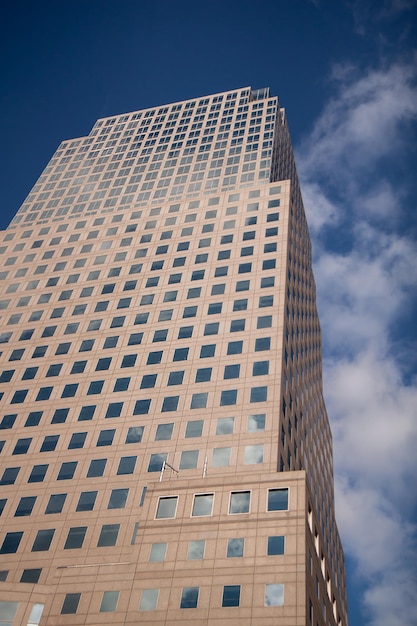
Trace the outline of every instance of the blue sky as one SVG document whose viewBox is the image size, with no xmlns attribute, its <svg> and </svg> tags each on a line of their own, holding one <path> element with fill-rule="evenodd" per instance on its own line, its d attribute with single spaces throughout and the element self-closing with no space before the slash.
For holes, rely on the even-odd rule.
<svg viewBox="0 0 417 626">
<path fill-rule="evenodd" d="M 88 134 L 96 118 L 249 85 L 255 88 L 269 86 L 287 111 L 313 241 L 319 308 L 323 333 L 325 394 L 334 437 L 337 515 L 347 557 L 350 616 L 350 626 L 410 626 L 417 624 L 417 491 L 415 486 L 417 471 L 417 326 L 416 267 L 417 211 L 417 0 L 225 0 L 206 3 L 184 0 L 64 0 L 60 2 L 17 0 L 3 3 L 0 30 L 1 79 L 0 170 L 1 186 L 0 227 L 6 227 L 61 140 Z"/>
</svg>

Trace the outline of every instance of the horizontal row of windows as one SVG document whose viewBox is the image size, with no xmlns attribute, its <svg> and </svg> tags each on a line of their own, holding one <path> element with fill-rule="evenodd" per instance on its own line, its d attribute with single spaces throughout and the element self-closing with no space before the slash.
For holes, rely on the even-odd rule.
<svg viewBox="0 0 417 626">
<path fill-rule="evenodd" d="M 268 583 L 264 585 L 264 599 L 263 606 L 268 607 L 284 606 L 284 584 L 280 583 Z M 219 606 L 224 607 L 239 607 L 241 604 L 241 585 L 224 585 L 222 590 L 221 602 L 219 598 Z M 198 608 L 200 593 L 200 587 L 183 587 L 181 593 L 179 604 L 179 609 L 189 609 Z M 159 589 L 143 589 L 139 606 L 139 611 L 150 611 L 158 609 Z M 118 591 L 108 591 L 103 593 L 100 612 L 112 612 L 116 611 L 120 592 Z M 61 610 L 61 614 L 76 614 L 81 598 L 81 593 L 68 593 L 65 597 Z"/>
<path fill-rule="evenodd" d="M 264 463 L 264 444 L 245 445 L 243 462 L 247 465 Z M 226 446 L 212 449 L 211 467 L 225 467 L 231 464 L 232 447 Z M 196 469 L 199 465 L 200 450 L 182 450 L 179 464 L 179 470 Z M 149 473 L 161 471 L 168 458 L 168 452 L 150 453 L 147 469 Z M 78 461 L 67 461 L 62 463 L 55 480 L 73 480 L 78 465 Z M 137 456 L 131 456 L 121 457 L 117 471 L 117 475 L 133 474 L 136 466 Z M 43 482 L 50 464 L 40 464 L 33 466 L 27 483 Z M 5 467 L 0 481 L 0 485 L 14 485 L 22 467 L 15 467 Z M 91 461 L 86 477 L 92 477 L 103 476 L 107 459 L 95 459 Z M 115 433 L 114 429 L 101 431 L 96 446 L 108 446 L 112 445 Z M 45 438 L 45 447 L 54 447 L 56 443 L 54 436 Z M 0 514 L 1 506 L 5 506 L 7 500 L 3 499 L 0 503 Z"/>
</svg>

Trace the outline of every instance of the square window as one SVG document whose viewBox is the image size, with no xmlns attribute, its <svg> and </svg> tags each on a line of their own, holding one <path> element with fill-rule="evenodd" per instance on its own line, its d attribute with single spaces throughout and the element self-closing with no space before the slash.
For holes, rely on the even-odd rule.
<svg viewBox="0 0 417 626">
<path fill-rule="evenodd" d="M 264 448 L 263 444 L 259 444 L 255 445 L 249 445 L 245 447 L 244 462 L 246 464 L 258 464 L 263 462 L 264 454 Z"/>
<path fill-rule="evenodd" d="M 100 431 L 97 441 L 96 446 L 101 447 L 99 446 L 103 446 L 112 445 L 115 433 L 115 429 L 108 429 Z"/>
<path fill-rule="evenodd" d="M 261 308 L 269 307 L 273 306 L 273 299 L 274 301 L 273 295 L 268 295 L 270 296 L 262 296 L 259 298 L 259 302 L 258 307 Z"/>
<path fill-rule="evenodd" d="M 156 519 L 171 519 L 175 518 L 177 505 L 178 501 L 178 496 L 163 496 L 159 498 L 157 508 L 156 515 Z"/>
<path fill-rule="evenodd" d="M 142 440 L 144 430 L 144 426 L 132 426 L 134 427 L 129 427 L 125 442 L 126 444 L 131 443 L 140 443 Z"/>
<path fill-rule="evenodd" d="M 269 536 L 267 543 L 267 553 L 270 557 L 270 555 L 284 555 L 284 548 L 285 540 L 284 536 Z"/>
<path fill-rule="evenodd" d="M 160 472 L 162 469 L 167 458 L 167 453 L 154 453 L 156 454 L 151 454 L 150 457 L 148 467 L 148 472 Z"/>
<path fill-rule="evenodd" d="M 241 589 L 240 585 L 226 585 L 223 589 L 222 603 L 222 607 L 236 607 L 240 605 L 240 589 Z"/>
<path fill-rule="evenodd" d="M 157 374 L 149 374 L 143 376 L 142 379 L 140 387 L 142 389 L 150 388 L 154 388 L 156 383 L 157 378 Z"/>
<path fill-rule="evenodd" d="M 240 341 L 236 341 L 230 342 L 228 344 L 227 351 L 227 355 L 241 354 L 243 350 L 243 342 L 241 339 Z"/>
<path fill-rule="evenodd" d="M 200 560 L 204 558 L 205 544 L 205 540 L 196 540 L 192 541 L 189 541 L 188 545 L 187 560 Z"/>
<path fill-rule="evenodd" d="M 226 467 L 230 465 L 231 447 L 225 447 L 223 448 L 214 448 L 213 450 L 212 463 L 212 467 Z"/>
<path fill-rule="evenodd" d="M 206 408 L 207 404 L 208 397 L 208 393 L 206 392 L 202 392 L 204 393 L 196 393 L 192 395 L 192 397 L 190 407 L 192 409 Z"/>
<path fill-rule="evenodd" d="M 199 587 L 185 587 L 182 591 L 180 606 L 181 609 L 185 609 L 196 608 L 198 603 Z"/>
<path fill-rule="evenodd" d="M 153 364 L 158 364 L 161 362 L 163 354 L 163 353 L 162 349 L 161 351 L 157 351 L 149 352 L 146 365 Z"/>
<path fill-rule="evenodd" d="M 173 359 L 174 362 L 179 361 L 184 361 L 188 359 L 189 348 L 188 347 L 186 348 L 179 348 L 175 349 Z"/>
<path fill-rule="evenodd" d="M 84 447 L 85 439 L 86 441 L 87 432 L 83 432 L 79 433 L 73 433 L 71 437 L 70 441 L 68 445 L 68 449 L 75 449 L 82 448 Z"/>
<path fill-rule="evenodd" d="M 257 329 L 266 328 L 272 327 L 272 317 L 273 316 L 270 315 L 266 316 L 262 316 L 257 318 Z"/>
<path fill-rule="evenodd" d="M 243 557 L 244 551 L 244 538 L 232 538 L 228 540 L 227 547 L 227 558 Z"/>
<path fill-rule="evenodd" d="M 113 392 L 120 392 L 128 390 L 131 378 L 130 377 L 126 377 L 124 378 L 120 378 L 116 379 L 113 390 Z"/>
<path fill-rule="evenodd" d="M 284 602 L 284 584 L 265 584 L 265 597 L 264 602 L 265 606 L 283 606 Z"/>
<path fill-rule="evenodd" d="M 231 492 L 230 497 L 229 510 L 229 514 L 234 514 L 249 513 L 250 507 L 250 491 L 242 491 L 240 492 Z"/>
<path fill-rule="evenodd" d="M 228 365 L 224 367 L 224 372 L 223 379 L 230 379 L 239 378 L 240 374 L 240 364 L 231 364 L 233 365 Z"/>
<path fill-rule="evenodd" d="M 155 441 L 165 440 L 169 440 L 172 438 L 172 434 L 174 425 L 174 423 L 169 423 L 165 424 L 158 424 L 155 436 Z"/>
<path fill-rule="evenodd" d="M 252 432 L 261 431 L 265 430 L 265 423 L 266 415 L 264 414 L 254 414 L 248 416 L 248 432 Z"/>
<path fill-rule="evenodd" d="M 212 515 L 213 504 L 214 500 L 214 496 L 213 492 L 208 494 L 195 494 L 192 511 L 192 517 L 201 516 L 208 516 Z"/>
<path fill-rule="evenodd" d="M 237 401 L 237 398 L 238 390 L 232 390 L 234 389 L 230 390 L 225 390 L 221 392 L 220 401 L 220 406 L 226 406 L 235 405 Z"/>
<path fill-rule="evenodd" d="M 14 514 L 14 517 L 29 516 L 31 515 L 34 506 L 36 501 L 36 496 L 29 496 L 21 498 Z"/>
<path fill-rule="evenodd" d="M 161 412 L 165 412 L 176 411 L 178 407 L 179 400 L 179 396 L 169 396 L 171 397 L 166 397 L 164 398 L 162 403 Z"/>
<path fill-rule="evenodd" d="M 87 477 L 99 477 L 103 476 L 107 461 L 107 459 L 93 459 L 90 463 L 90 465 L 87 473 Z"/>
<path fill-rule="evenodd" d="M 223 418 L 218 418 L 216 426 L 216 435 L 225 435 L 232 434 L 234 429 L 234 417 L 227 417 Z"/>
<path fill-rule="evenodd" d="M 288 510 L 288 488 L 282 489 L 268 489 L 268 500 L 267 511 L 281 511 Z"/>
<path fill-rule="evenodd" d="M 186 450 L 181 452 L 181 456 L 179 468 L 181 470 L 190 469 L 194 469 L 197 467 L 199 451 L 197 450 Z"/>
<path fill-rule="evenodd" d="M 211 295 L 221 295 L 225 293 L 225 284 L 216 284 L 212 286 Z"/>
<path fill-rule="evenodd" d="M 252 403 L 263 402 L 267 400 L 267 396 L 268 388 L 267 386 L 263 386 L 261 387 L 256 387 L 251 389 L 250 392 L 250 402 Z"/>
<path fill-rule="evenodd" d="M 152 544 L 149 558 L 149 562 L 163 562 L 165 559 L 167 547 L 168 543 L 156 543 Z"/>
<path fill-rule="evenodd" d="M 255 351 L 261 351 L 268 350 L 270 349 L 271 339 L 270 337 L 265 337 L 263 338 L 259 338 L 255 340 Z"/>
<path fill-rule="evenodd" d="M 117 471 L 117 475 L 126 475 L 133 474 L 136 464 L 137 456 L 125 456 L 120 459 Z"/>
<path fill-rule="evenodd" d="M 41 465 L 35 465 L 32 470 L 27 483 L 43 482 L 44 479 L 49 466 L 47 465 L 49 464 L 45 464 Z"/>
</svg>

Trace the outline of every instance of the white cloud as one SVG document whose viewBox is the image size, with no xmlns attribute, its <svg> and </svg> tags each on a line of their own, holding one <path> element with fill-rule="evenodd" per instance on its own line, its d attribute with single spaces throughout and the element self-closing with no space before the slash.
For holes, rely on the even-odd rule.
<svg viewBox="0 0 417 626">
<path fill-rule="evenodd" d="M 417 494 L 409 489 L 417 474 L 417 383 L 406 384 L 403 379 L 403 367 L 415 358 L 415 349 L 410 348 L 408 354 L 399 353 L 391 334 L 392 327 L 410 307 L 409 290 L 415 290 L 417 279 L 415 270 L 416 244 L 404 230 L 404 217 L 415 211 L 405 183 L 398 185 L 389 172 L 392 164 L 405 159 L 408 131 L 417 119 L 417 71 L 413 64 L 395 64 L 385 69 L 371 70 L 360 76 L 353 67 L 337 67 L 333 74 L 338 90 L 317 121 L 311 134 L 300 147 L 297 160 L 316 258 L 315 269 L 320 316 L 324 339 L 324 388 L 334 439 L 338 520 L 346 550 L 357 565 L 357 576 L 363 586 L 362 603 L 368 616 L 366 626 L 409 626 L 415 624 L 412 607 L 417 606 L 417 585 L 415 575 L 417 529 L 411 518 L 417 504 Z"/>
</svg>

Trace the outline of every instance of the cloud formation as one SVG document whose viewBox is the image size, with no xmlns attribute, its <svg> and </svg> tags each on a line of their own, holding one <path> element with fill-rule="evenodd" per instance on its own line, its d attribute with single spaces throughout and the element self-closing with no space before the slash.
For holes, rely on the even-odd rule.
<svg viewBox="0 0 417 626">
<path fill-rule="evenodd" d="M 297 150 L 297 161 L 315 253 L 315 272 L 324 344 L 324 390 L 334 438 L 337 516 L 346 551 L 356 564 L 356 576 L 363 590 L 361 602 L 367 626 L 411 626 L 416 624 L 417 588 L 415 565 L 417 558 L 417 529 L 413 517 L 417 504 L 417 494 L 409 489 L 417 473 L 417 367 L 414 348 L 403 349 L 407 342 L 407 326 L 403 327 L 401 350 L 392 329 L 410 312 L 412 294 L 417 284 L 415 268 L 416 244 L 407 230 L 407 223 L 415 214 L 411 187 L 407 182 L 410 133 L 414 132 L 417 119 L 417 72 L 415 63 L 401 63 L 360 73 L 351 66 L 335 66 L 333 73 L 335 95 L 328 103 L 309 136 Z"/>
</svg>

